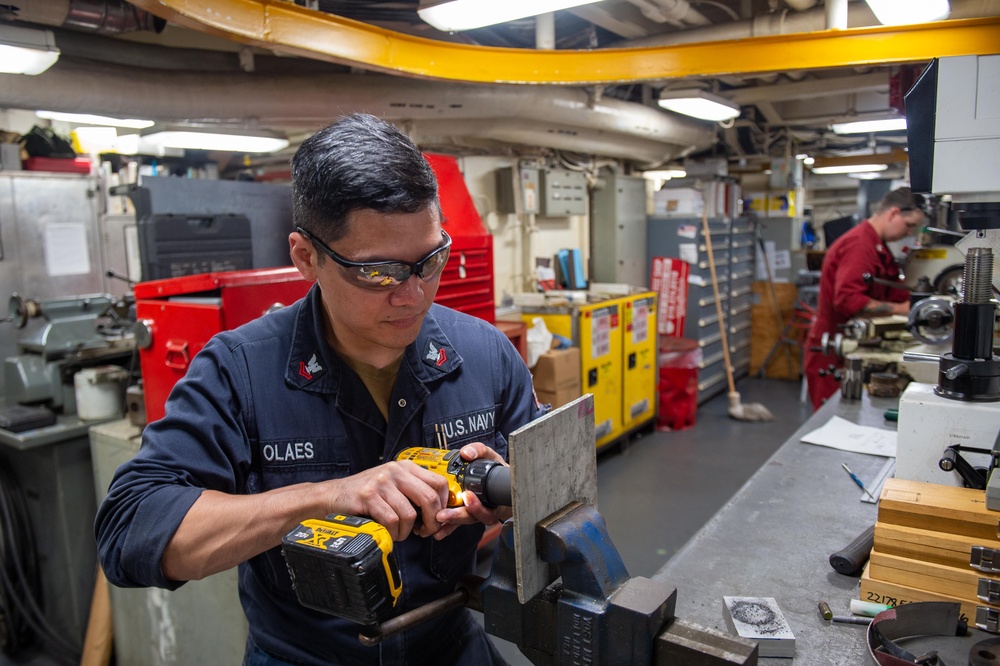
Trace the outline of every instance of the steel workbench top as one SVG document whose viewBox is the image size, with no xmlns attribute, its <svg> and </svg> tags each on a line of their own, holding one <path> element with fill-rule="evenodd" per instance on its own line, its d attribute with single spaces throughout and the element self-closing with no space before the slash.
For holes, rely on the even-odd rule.
<svg viewBox="0 0 1000 666">
<path fill-rule="evenodd" d="M 861 492 L 841 467 L 844 462 L 867 484 L 877 476 L 888 459 L 799 442 L 803 435 L 825 424 L 834 414 L 861 425 L 895 430 L 896 423 L 883 420 L 885 409 L 897 406 L 897 399 L 873 398 L 865 394 L 860 402 L 841 402 L 839 393 L 806 421 L 734 496 L 654 577 L 678 588 L 676 617 L 727 632 L 722 605 L 724 596 L 774 597 L 795 634 L 796 652 L 794 659 L 762 658 L 759 663 L 828 666 L 865 664 L 865 626 L 824 622 L 817 607 L 819 600 L 827 601 L 835 614 L 848 615 L 850 599 L 859 597 L 859 579 L 838 574 L 829 565 L 829 555 L 843 548 L 876 520 L 877 505 L 860 501 Z"/>
</svg>

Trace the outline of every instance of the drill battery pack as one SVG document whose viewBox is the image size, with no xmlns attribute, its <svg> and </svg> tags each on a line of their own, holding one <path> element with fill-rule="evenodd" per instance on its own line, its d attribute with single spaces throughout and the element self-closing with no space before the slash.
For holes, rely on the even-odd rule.
<svg viewBox="0 0 1000 666">
<path fill-rule="evenodd" d="M 366 518 L 332 514 L 324 519 L 306 520 L 282 539 L 282 551 L 299 601 L 302 605 L 363 624 L 374 624 L 386 618 L 396 603 L 401 593 L 401 580 L 389 533 L 383 526 Z"/>
</svg>

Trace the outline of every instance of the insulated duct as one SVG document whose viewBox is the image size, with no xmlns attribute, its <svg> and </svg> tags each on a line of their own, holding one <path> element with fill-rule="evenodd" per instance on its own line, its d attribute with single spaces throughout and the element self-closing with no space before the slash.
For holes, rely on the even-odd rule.
<svg viewBox="0 0 1000 666">
<path fill-rule="evenodd" d="M 0 107 L 93 113 L 115 117 L 139 117 L 164 122 L 204 121 L 259 128 L 316 130 L 343 114 L 364 110 L 394 122 L 405 122 L 419 136 L 424 122 L 437 122 L 428 126 L 427 134 L 455 136 L 462 131 L 498 141 L 570 150 L 652 164 L 713 145 L 715 138 L 714 125 L 685 118 L 639 104 L 606 98 L 594 102 L 585 89 L 551 86 L 464 85 L 375 74 L 295 73 L 290 62 L 288 73 L 268 73 L 166 71 L 64 59 L 41 76 L 0 75 Z"/>
<path fill-rule="evenodd" d="M 788 12 L 776 12 L 759 15 L 755 18 L 680 31 L 675 31 L 642 39 L 630 40 L 613 45 L 617 48 L 645 48 L 726 40 L 737 40 L 764 36 L 822 31 L 828 28 L 826 7 L 815 7 L 804 11 Z M 950 0 L 951 11 L 948 19 L 958 19 L 1000 15 L 1000 0 Z M 849 2 L 843 0 L 847 5 L 847 28 L 854 28 L 880 25 L 865 2 Z M 832 0 L 831 5 L 840 5 L 841 0 Z"/>
<path fill-rule="evenodd" d="M 123 0 L 19 0 L 13 0 L 7 7 L 10 18 L 19 21 L 57 27 L 67 27 L 83 31 L 109 35 L 138 31 L 152 31 L 158 33 L 163 31 L 166 21 L 134 6 Z"/>
</svg>

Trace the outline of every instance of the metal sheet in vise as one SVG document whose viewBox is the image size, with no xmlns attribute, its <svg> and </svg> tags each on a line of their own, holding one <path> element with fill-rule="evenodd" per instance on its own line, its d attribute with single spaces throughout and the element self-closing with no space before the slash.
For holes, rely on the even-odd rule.
<svg viewBox="0 0 1000 666">
<path fill-rule="evenodd" d="M 592 394 L 586 394 L 512 433 L 509 439 L 509 458 L 511 474 L 518 601 L 523 604 L 535 596 L 554 580 L 550 573 L 549 565 L 541 560 L 536 549 L 535 527 L 538 522 L 573 501 L 597 506 L 596 447 Z"/>
</svg>

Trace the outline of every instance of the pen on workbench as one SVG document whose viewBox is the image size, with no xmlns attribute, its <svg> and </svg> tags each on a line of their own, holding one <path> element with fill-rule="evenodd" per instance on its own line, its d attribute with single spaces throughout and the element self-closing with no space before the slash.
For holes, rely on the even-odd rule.
<svg viewBox="0 0 1000 666">
<path fill-rule="evenodd" d="M 833 615 L 830 621 L 837 623 L 864 625 L 870 625 L 873 619 L 869 617 L 843 616 L 837 615 Z"/>
<path fill-rule="evenodd" d="M 863 490 L 874 502 L 876 498 L 867 490 L 867 489 L 862 482 L 858 476 L 849 469 L 847 465 L 842 463 L 842 467 L 849 475 L 859 488 Z"/>
</svg>

